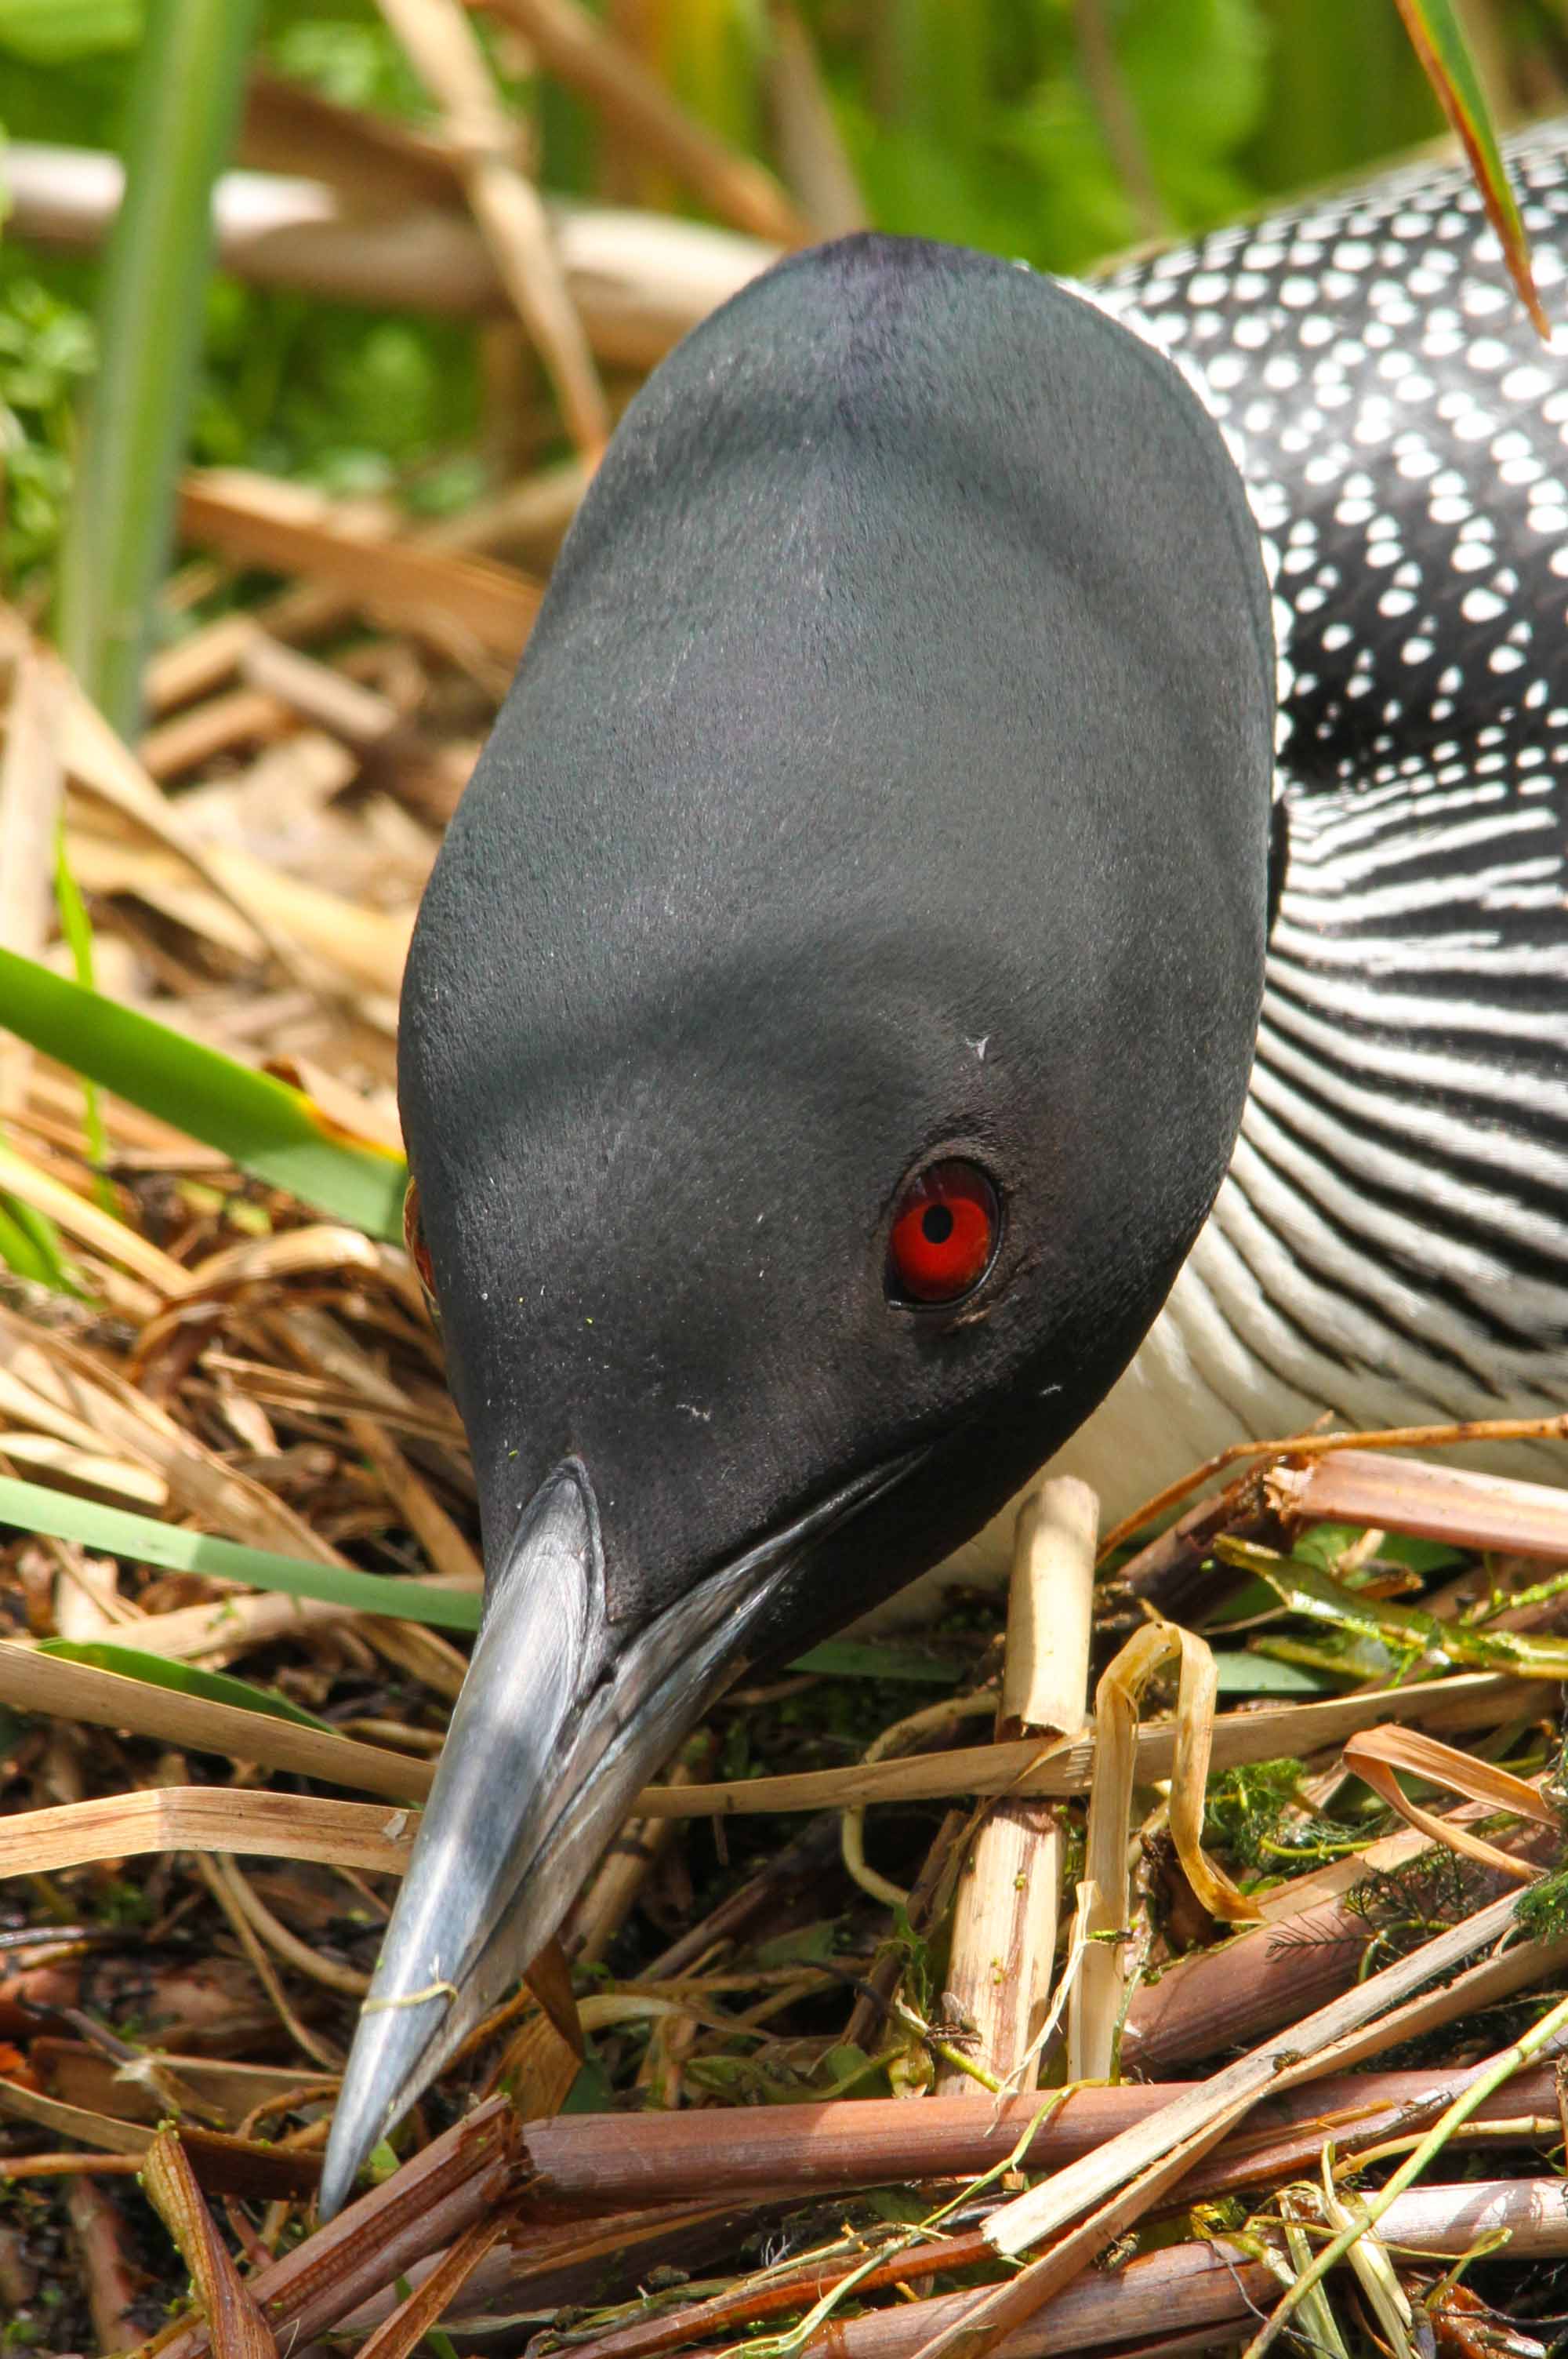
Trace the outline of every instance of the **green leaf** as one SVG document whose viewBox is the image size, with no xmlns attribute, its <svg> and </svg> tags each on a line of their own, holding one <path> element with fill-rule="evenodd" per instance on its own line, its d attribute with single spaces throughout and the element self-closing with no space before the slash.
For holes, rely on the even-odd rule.
<svg viewBox="0 0 1568 2359">
<path fill-rule="evenodd" d="M 823 1676 L 947 1686 L 955 1686 L 959 1673 L 952 1664 L 914 1649 L 847 1640 L 830 1640 L 812 1648 L 791 1663 L 792 1671 Z"/>
<path fill-rule="evenodd" d="M 1378 1561 L 1400 1565 L 1424 1576 L 1463 1564 L 1465 1554 L 1449 1544 L 1409 1535 L 1388 1533 L 1379 1540 L 1376 1553 Z M 1365 1536 L 1359 1527 L 1325 1522 L 1302 1533 L 1292 1541 L 1292 1552 L 1297 1559 L 1330 1571 L 1340 1557 Z"/>
<path fill-rule="evenodd" d="M 426 1583 L 301 1560 L 175 1527 L 157 1520 L 7 1477 L 0 1477 L 0 1525 L 68 1540 L 112 1555 L 344 1606 L 351 1609 L 471 1633 L 479 1626 L 481 1601 L 477 1592 L 445 1591 Z"/>
<path fill-rule="evenodd" d="M 1422 1609 L 1369 1597 L 1346 1587 L 1296 1556 L 1285 1556 L 1223 1535 L 1215 1544 L 1216 1556 L 1267 1581 L 1290 1612 L 1331 1627 L 1354 1643 L 1381 1645 L 1412 1668 L 1422 1660 L 1475 1669 L 1510 1669 L 1532 1678 L 1568 1678 L 1568 1640 L 1491 1630 L 1438 1617 Z M 1266 1643 L 1276 1652 L 1283 1642 L 1271 1636 Z"/>
<path fill-rule="evenodd" d="M 1343 1691 L 1344 1677 L 1336 1678 L 1331 1672 L 1250 1652 L 1216 1652 L 1218 1691 L 1222 1696 L 1250 1695 L 1321 1695 Z"/>
<path fill-rule="evenodd" d="M 17 1276 L 64 1292 L 81 1292 L 62 1256 L 53 1223 L 17 1199 L 0 1193 L 0 1260 Z"/>
<path fill-rule="evenodd" d="M 140 35 L 143 20 L 142 0 L 0 0 L 0 47 L 39 65 L 54 65 L 133 47 Z"/>
<path fill-rule="evenodd" d="M 306 1094 L 224 1056 L 12 951 L 0 950 L 0 1022 L 39 1050 L 232 1158 L 241 1169 L 329 1215 L 384 1241 L 400 1243 L 406 1167 L 402 1156 L 337 1135 Z"/>
<path fill-rule="evenodd" d="M 135 1648 L 103 1641 L 78 1642 L 57 1639 L 42 1642 L 38 1651 L 209 1701 L 255 1712 L 328 1734 L 336 1734 L 330 1724 L 272 1690 L 224 1673 L 214 1672 Z"/>
<path fill-rule="evenodd" d="M 1550 341 L 1551 331 L 1533 279 L 1528 241 L 1497 139 L 1482 84 L 1473 60 L 1453 0 L 1395 0 L 1415 51 L 1464 149 L 1520 299 L 1543 342 Z"/>
</svg>

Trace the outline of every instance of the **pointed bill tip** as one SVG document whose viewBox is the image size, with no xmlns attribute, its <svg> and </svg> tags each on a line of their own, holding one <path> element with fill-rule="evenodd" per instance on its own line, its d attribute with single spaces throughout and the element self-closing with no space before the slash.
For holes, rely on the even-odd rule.
<svg viewBox="0 0 1568 2359">
<path fill-rule="evenodd" d="M 579 1461 L 563 1461 L 531 1500 L 489 1586 L 484 1618 L 345 2072 L 324 2164 L 320 2215 L 330 2219 L 350 2197 L 364 2160 L 546 1942 L 647 1777 L 659 1768 L 741 1658 L 763 1607 L 813 1539 L 907 1473 L 920 1453 L 909 1453 L 857 1479 L 782 1531 L 720 1566 L 654 1617 L 611 1624 L 606 1603 L 602 1546 L 591 1483 Z"/>
<path fill-rule="evenodd" d="M 361 2170 L 428 2076 L 420 2068 L 436 2043 L 458 1998 L 452 1985 L 439 1983 L 400 1994 L 373 1995 L 366 1999 L 337 2102 L 319 2188 L 319 2214 L 323 2223 L 332 2219 L 353 2196 Z"/>
</svg>

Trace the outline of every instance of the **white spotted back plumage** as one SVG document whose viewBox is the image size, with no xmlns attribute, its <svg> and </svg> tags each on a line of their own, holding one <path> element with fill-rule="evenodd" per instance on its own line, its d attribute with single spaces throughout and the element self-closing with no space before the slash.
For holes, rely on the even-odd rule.
<svg viewBox="0 0 1568 2359">
<path fill-rule="evenodd" d="M 1290 847 L 1244 1129 L 1214 1212 L 1134 1365 L 1059 1462 L 1094 1481 L 1111 1516 L 1231 1441 L 1301 1430 L 1325 1414 L 1359 1428 L 1550 1413 L 1568 1407 L 1568 326 L 1549 352 L 1527 321 L 1465 171 L 1427 165 L 1134 266 L 1098 284 L 1094 296 L 1173 356 L 1225 428 L 1242 468 L 1271 563 L 1281 662 L 1278 788 L 1287 805 Z M 1509 155 L 1549 316 L 1568 316 L 1568 124 L 1516 140 Z M 1489 1459 L 1518 1473 L 1561 1475 L 1563 1456 L 1522 1448 Z M 968 1571 L 994 1562 L 1004 1544 L 1004 1516 L 960 1560 Z"/>
</svg>

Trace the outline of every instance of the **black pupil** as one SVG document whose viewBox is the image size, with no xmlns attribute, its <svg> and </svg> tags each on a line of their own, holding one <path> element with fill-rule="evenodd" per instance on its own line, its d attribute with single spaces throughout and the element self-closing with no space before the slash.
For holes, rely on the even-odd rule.
<svg viewBox="0 0 1568 2359">
<path fill-rule="evenodd" d="M 922 1221 L 922 1231 L 926 1241 L 935 1245 L 940 1245 L 947 1242 L 952 1235 L 955 1225 L 953 1213 L 946 1205 L 935 1204 L 925 1211 Z"/>
</svg>

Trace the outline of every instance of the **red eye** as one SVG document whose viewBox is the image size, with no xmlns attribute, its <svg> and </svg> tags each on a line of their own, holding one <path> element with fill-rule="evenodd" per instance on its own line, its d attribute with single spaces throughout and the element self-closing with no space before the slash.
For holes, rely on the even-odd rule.
<svg viewBox="0 0 1568 2359">
<path fill-rule="evenodd" d="M 424 1239 L 416 1182 L 410 1180 L 406 1192 L 403 1215 L 403 1224 L 406 1247 L 420 1281 L 432 1317 L 438 1323 L 438 1312 L 435 1294 L 431 1259 Z"/>
<path fill-rule="evenodd" d="M 889 1242 L 889 1290 L 894 1297 L 921 1303 L 950 1303 L 968 1294 L 983 1276 L 992 1258 L 1000 1231 L 1000 1208 L 996 1191 L 987 1175 L 973 1163 L 951 1159 L 932 1164 L 906 1184 L 895 1210 Z"/>
</svg>

